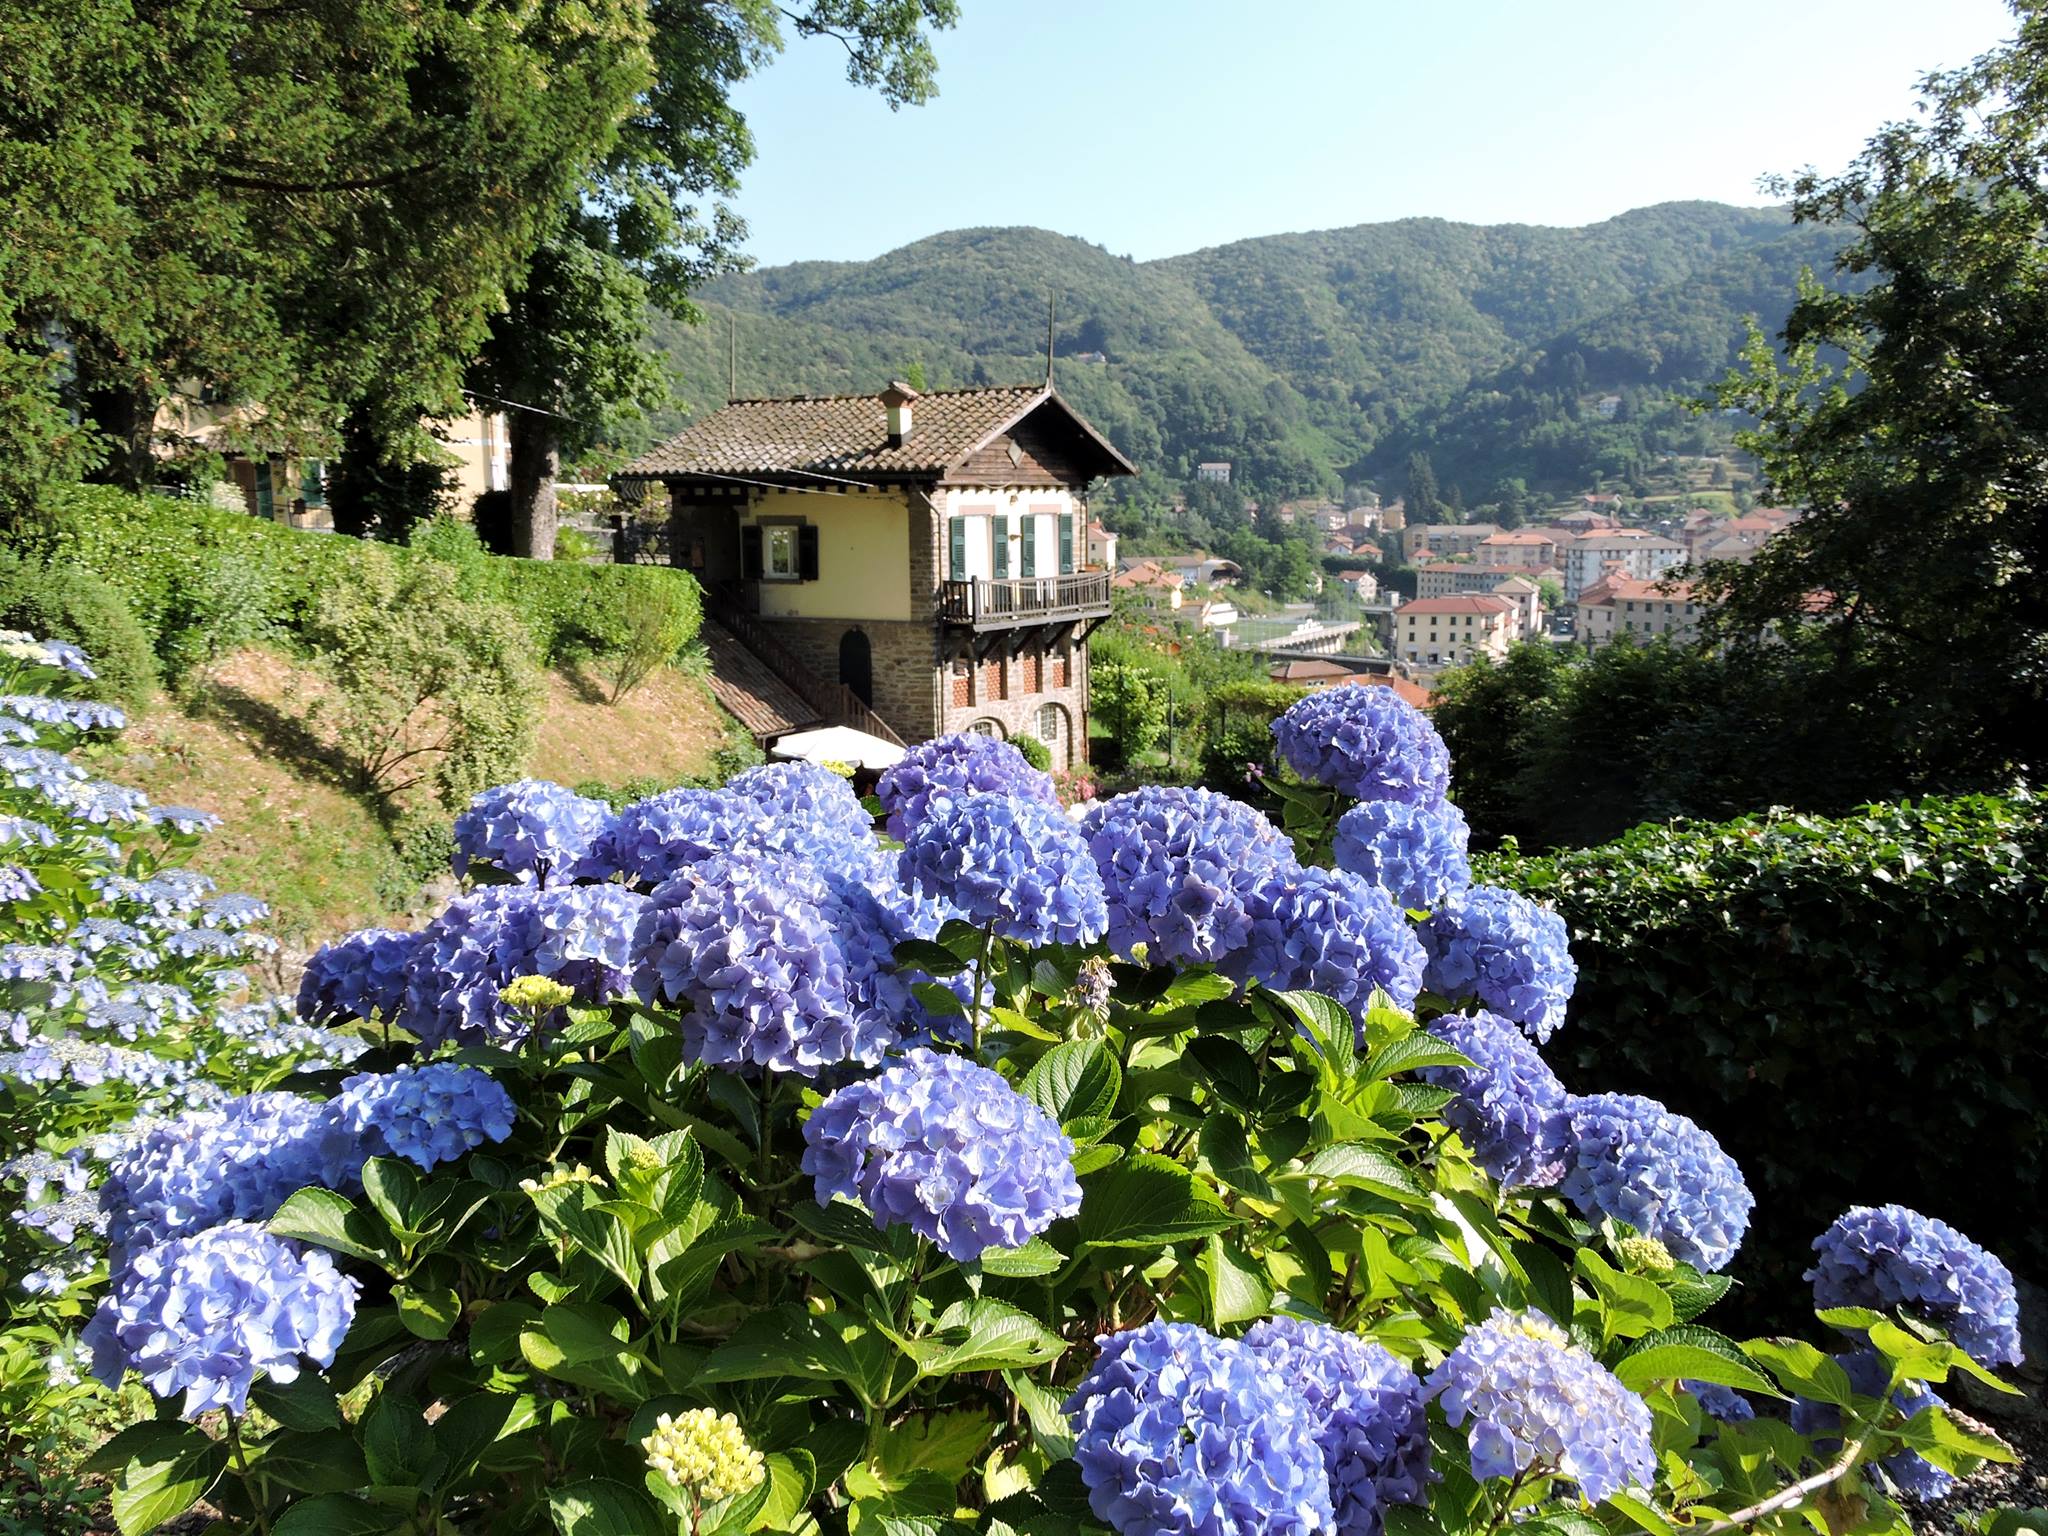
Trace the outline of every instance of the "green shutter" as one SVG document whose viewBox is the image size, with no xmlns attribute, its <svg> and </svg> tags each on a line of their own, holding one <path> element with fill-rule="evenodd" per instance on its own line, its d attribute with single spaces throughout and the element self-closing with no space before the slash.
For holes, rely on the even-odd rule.
<svg viewBox="0 0 2048 1536">
<path fill-rule="evenodd" d="M 968 579 L 967 562 L 967 548 L 968 518 L 956 516 L 949 520 L 949 580 L 962 581 Z"/>
<path fill-rule="evenodd" d="M 1059 574 L 1072 574 L 1076 570 L 1075 545 L 1075 516 L 1071 513 L 1062 513 L 1059 518 L 1058 536 L 1059 544 Z"/>
<path fill-rule="evenodd" d="M 265 519 L 274 519 L 275 504 L 270 462 L 267 458 L 256 461 L 254 467 L 254 483 L 258 515 Z"/>
<path fill-rule="evenodd" d="M 1009 521 L 1007 514 L 998 514 L 990 518 L 992 551 L 992 572 L 994 579 L 1003 580 L 1009 578 L 1009 548 L 1008 543 Z"/>
<path fill-rule="evenodd" d="M 1022 521 L 1022 535 L 1020 576 L 1033 577 L 1037 575 L 1036 538 L 1038 519 L 1035 514 L 1027 514 Z"/>
</svg>

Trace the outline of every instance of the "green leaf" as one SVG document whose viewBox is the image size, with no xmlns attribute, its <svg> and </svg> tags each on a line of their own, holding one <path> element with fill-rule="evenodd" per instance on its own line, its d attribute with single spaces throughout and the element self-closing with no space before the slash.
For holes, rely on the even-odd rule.
<svg viewBox="0 0 2048 1536">
<path fill-rule="evenodd" d="M 917 1471 L 934 1471 L 957 1483 L 973 1465 L 996 1430 L 995 1422 L 983 1413 L 963 1410 L 913 1416 L 883 1430 L 875 1440 L 871 1463 L 884 1480 L 900 1480 Z"/>
<path fill-rule="evenodd" d="M 1271 1307 L 1273 1292 L 1265 1276 L 1255 1262 L 1236 1245 L 1219 1236 L 1211 1236 L 1205 1248 L 1201 1264 L 1207 1280 L 1212 1326 L 1218 1329 L 1264 1316 Z"/>
<path fill-rule="evenodd" d="M 1333 999 L 1318 993 L 1299 991 L 1276 991 L 1270 995 L 1291 1012 L 1300 1023 L 1326 1067 L 1339 1082 L 1348 1081 L 1356 1070 L 1356 1028 L 1348 1011 Z"/>
<path fill-rule="evenodd" d="M 1673 1528 L 1656 1510 L 1627 1494 L 1614 1494 L 1606 1501 L 1608 1506 L 1618 1511 L 1640 1528 L 1654 1536 L 1673 1536 Z"/>
<path fill-rule="evenodd" d="M 1771 1382 L 1752 1364 L 1736 1342 L 1712 1330 L 1694 1324 L 1666 1328 L 1638 1340 L 1613 1367 L 1615 1376 L 1632 1389 L 1640 1392 L 1655 1381 L 1689 1379 L 1778 1396 Z"/>
<path fill-rule="evenodd" d="M 390 1487 L 424 1486 L 436 1460 L 430 1432 L 417 1404 L 386 1392 L 380 1393 L 372 1402 L 359 1424 L 359 1437 L 372 1484 Z"/>
<path fill-rule="evenodd" d="M 290 1195 L 266 1225 L 272 1234 L 284 1238 L 308 1242 L 346 1256 L 381 1265 L 386 1261 L 387 1234 L 368 1213 L 358 1210 L 348 1198 L 323 1188 L 303 1188 Z"/>
<path fill-rule="evenodd" d="M 1073 1120 L 1111 1116 L 1121 1089 L 1121 1073 L 1115 1057 L 1103 1040 L 1095 1038 L 1056 1044 L 1036 1062 L 1022 1084 L 1022 1092 L 1062 1124 Z"/>
<path fill-rule="evenodd" d="M 1224 1209 L 1212 1190 L 1180 1164 L 1154 1154 L 1134 1154 L 1085 1178 L 1078 1227 L 1084 1243 L 1091 1248 L 1125 1247 L 1152 1248 L 1208 1236 L 1237 1224 L 1237 1218 Z"/>
<path fill-rule="evenodd" d="M 2019 1459 L 2010 1446 L 1996 1436 L 1975 1431 L 1960 1423 L 1943 1407 L 1931 1407 L 1918 1413 L 1898 1431 L 1899 1438 L 1905 1444 L 1925 1454 L 1940 1456 L 1943 1464 L 1952 1468 L 1955 1458 L 1970 1458 L 2006 1464 L 2014 1463 Z"/>
<path fill-rule="evenodd" d="M 1198 1138 L 1199 1151 L 1220 1181 L 1231 1188 L 1259 1200 L 1271 1202 L 1275 1197 L 1272 1185 L 1254 1165 L 1246 1129 L 1234 1115 L 1212 1111 L 1203 1121 Z"/>
<path fill-rule="evenodd" d="M 1065 1256 L 1041 1238 L 1034 1237 L 1014 1249 L 991 1248 L 984 1251 L 979 1262 L 984 1274 L 1003 1278 L 1036 1278 L 1056 1272 L 1065 1261 Z"/>
<path fill-rule="evenodd" d="M 950 976 L 967 968 L 969 962 L 942 945 L 930 941 L 910 939 L 895 945 L 894 956 L 898 966 L 906 970 L 923 971 L 935 977 Z"/>
<path fill-rule="evenodd" d="M 301 1494 L 346 1493 L 366 1486 L 370 1480 L 365 1457 L 351 1432 L 335 1428 L 303 1433 L 286 1431 L 263 1441 L 252 1468 L 269 1488 Z"/>
<path fill-rule="evenodd" d="M 179 1422 L 157 1421 L 124 1429 L 90 1458 L 85 1470 L 110 1474 L 113 1485 L 109 1497 L 116 1525 L 125 1536 L 141 1536 L 187 1511 L 209 1493 L 228 1465 L 229 1453 L 226 1443 L 214 1440 L 195 1425 Z"/>
<path fill-rule="evenodd" d="M 1473 1065 L 1464 1055 L 1426 1032 L 1418 1030 L 1391 1042 L 1372 1054 L 1362 1074 L 1365 1081 L 1379 1081 L 1402 1072 L 1435 1066 L 1455 1067 Z"/>
<path fill-rule="evenodd" d="M 292 1383 L 283 1384 L 267 1379 L 251 1389 L 251 1402 L 286 1429 L 308 1431 L 338 1427 L 341 1421 L 334 1389 L 314 1371 L 302 1371 Z"/>
<path fill-rule="evenodd" d="M 1360 1188 L 1403 1204 L 1426 1205 L 1429 1197 L 1413 1173 L 1388 1153 L 1362 1143 L 1341 1143 L 1323 1149 L 1312 1156 L 1302 1171 L 1309 1176 Z"/>
<path fill-rule="evenodd" d="M 1848 1376 L 1840 1365 L 1809 1343 L 1791 1338 L 1750 1339 L 1744 1347 L 1749 1357 L 1766 1368 L 1787 1391 L 1842 1407 L 1849 1406 L 1854 1395 Z"/>
<path fill-rule="evenodd" d="M 1600 1302 L 1603 1339 L 1640 1337 L 1671 1326 L 1676 1318 L 1670 1299 L 1653 1281 L 1617 1270 L 1591 1249 L 1581 1249 L 1577 1255 L 1576 1267 L 1592 1286 Z"/>
<path fill-rule="evenodd" d="M 754 1520 L 754 1528 L 778 1531 L 793 1530 L 799 1516 L 811 1500 L 817 1485 L 817 1465 L 810 1452 L 798 1449 L 785 1452 L 770 1453 L 765 1459 L 769 1486 L 767 1498 Z"/>
<path fill-rule="evenodd" d="M 295 1503 L 272 1523 L 272 1536 L 386 1536 L 411 1522 L 404 1512 L 375 1505 L 343 1492 L 331 1492 Z"/>
<path fill-rule="evenodd" d="M 553 1489 L 548 1496 L 548 1512 L 558 1536 L 647 1536 L 651 1533 L 673 1529 L 673 1519 L 664 1517 L 644 1493 L 609 1479 L 596 1478 Z"/>
<path fill-rule="evenodd" d="M 1038 1366 L 1056 1359 L 1066 1350 L 1065 1341 L 1029 1314 L 1005 1302 L 983 1297 L 953 1303 L 938 1319 L 932 1336 L 917 1342 L 920 1374 L 931 1377 L 975 1371 Z"/>
<path fill-rule="evenodd" d="M 1236 1041 L 1221 1035 L 1200 1035 L 1188 1042 L 1184 1053 L 1209 1082 L 1221 1102 L 1239 1113 L 1249 1115 L 1256 1110 L 1259 1091 L 1258 1069 L 1250 1053 Z"/>
<path fill-rule="evenodd" d="M 453 1289 L 418 1290 L 401 1284 L 393 1288 L 392 1295 L 406 1328 L 419 1338 L 438 1341 L 448 1337 L 461 1316 L 461 1300 Z"/>
<path fill-rule="evenodd" d="M 420 1184 L 418 1173 L 411 1165 L 398 1158 L 375 1157 L 367 1161 L 362 1170 L 365 1197 L 390 1228 L 396 1231 L 407 1231 L 417 1224 L 415 1210 Z"/>
</svg>

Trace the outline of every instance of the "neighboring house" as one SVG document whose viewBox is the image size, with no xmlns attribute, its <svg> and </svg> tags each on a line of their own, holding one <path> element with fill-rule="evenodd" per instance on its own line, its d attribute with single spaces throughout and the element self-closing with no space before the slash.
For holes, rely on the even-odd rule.
<svg viewBox="0 0 2048 1536">
<path fill-rule="evenodd" d="M 1338 573 L 1336 579 L 1348 587 L 1360 602 L 1372 602 L 1377 597 L 1379 588 L 1376 576 L 1371 571 L 1347 569 Z"/>
<path fill-rule="evenodd" d="M 1504 658 L 1513 640 L 1514 610 L 1508 599 L 1487 593 L 1417 599 L 1398 608 L 1394 613 L 1396 657 L 1413 668 L 1430 669 L 1464 664 L 1483 654 L 1497 660 Z"/>
<path fill-rule="evenodd" d="M 1630 576 L 1647 581 L 1685 562 L 1688 555 L 1684 543 L 1640 529 L 1622 528 L 1583 535 L 1567 542 L 1562 549 L 1563 589 L 1566 599 L 1574 599 L 1587 586 L 1598 579 L 1607 565 L 1619 563 Z"/>
<path fill-rule="evenodd" d="M 1333 686 L 1380 686 L 1389 688 L 1405 701 L 1425 710 L 1434 702 L 1430 690 L 1391 671 L 1389 662 L 1337 657 L 1313 657 L 1276 661 L 1269 669 L 1269 678 L 1276 683 L 1289 684 L 1315 690 Z"/>
<path fill-rule="evenodd" d="M 1441 525 L 1413 525 L 1402 530 L 1403 557 L 1407 563 L 1416 564 L 1423 557 L 1471 556 L 1475 554 L 1481 543 L 1501 532 L 1497 525 L 1487 523 Z"/>
<path fill-rule="evenodd" d="M 1113 570 L 1117 568 L 1117 535 L 1109 531 L 1098 521 L 1089 521 L 1086 531 L 1085 567 L 1091 570 Z"/>
<path fill-rule="evenodd" d="M 1356 545 L 1353 537 L 1348 532 L 1331 532 L 1324 535 L 1323 546 L 1325 553 L 1351 555 L 1356 553 Z"/>
<path fill-rule="evenodd" d="M 1622 526 L 1619 519 L 1601 512 L 1588 509 L 1570 512 L 1556 516 L 1546 525 L 1547 529 L 1562 536 L 1578 536 L 1586 533 L 1617 529 Z"/>
<path fill-rule="evenodd" d="M 1695 512 L 1686 519 L 1681 533 L 1691 563 L 1702 564 L 1712 560 L 1729 560 L 1747 563 L 1769 540 L 1797 521 L 1797 515 L 1785 509 L 1758 509 L 1730 518 L 1706 512 Z"/>
<path fill-rule="evenodd" d="M 1168 570 L 1155 559 L 1134 557 L 1124 560 L 1111 580 L 1112 590 L 1131 592 L 1148 606 L 1170 612 L 1177 612 L 1184 603 L 1186 580 L 1180 572 Z"/>
<path fill-rule="evenodd" d="M 1231 477 L 1232 464 L 1228 461 L 1209 461 L 1198 463 L 1196 471 L 1197 481 L 1221 484 L 1229 484 Z"/>
<path fill-rule="evenodd" d="M 1611 567 L 1581 593 L 1575 605 L 1575 638 L 1590 649 L 1599 649 L 1625 634 L 1642 641 L 1665 635 L 1684 642 L 1699 638 L 1701 619 L 1709 605 L 1697 600 L 1689 584 L 1670 580 L 1646 581 L 1632 577 L 1617 565 Z"/>
<path fill-rule="evenodd" d="M 711 618 L 733 613 L 743 628 L 763 631 L 818 679 L 835 680 L 909 742 L 959 730 L 1042 739 L 1062 769 L 1086 761 L 1089 634 L 1111 614 L 1109 572 L 1083 572 L 1086 487 L 1098 477 L 1133 474 L 1134 467 L 1048 384 L 920 393 L 895 380 L 877 395 L 745 400 L 729 403 L 621 470 L 612 483 L 629 496 L 658 484 L 668 492 L 673 559 L 699 573 Z"/>
<path fill-rule="evenodd" d="M 1599 397 L 1594 408 L 1599 417 L 1604 420 L 1614 420 L 1622 403 L 1620 395 L 1609 394 Z"/>
<path fill-rule="evenodd" d="M 1214 597 L 1201 601 L 1196 611 L 1196 623 L 1199 628 L 1221 632 L 1229 629 L 1240 621 L 1241 615 L 1235 604 L 1225 598 Z"/>
<path fill-rule="evenodd" d="M 1201 550 L 1191 553 L 1154 557 L 1163 568 L 1180 573 L 1187 582 L 1194 585 L 1225 586 L 1236 584 L 1242 577 L 1242 569 L 1236 562 L 1218 557 L 1211 557 Z"/>
<path fill-rule="evenodd" d="M 1493 592 L 1504 582 L 1513 578 L 1524 578 L 1533 583 L 1546 578 L 1561 579 L 1561 573 L 1553 566 L 1489 566 L 1472 563 L 1437 562 L 1422 566 L 1417 572 L 1417 598 Z"/>
<path fill-rule="evenodd" d="M 1481 541 L 1475 552 L 1477 560 L 1483 565 L 1507 567 L 1545 567 L 1556 562 L 1558 551 L 1558 540 L 1556 534 L 1535 530 L 1511 530 L 1497 533 Z"/>
<path fill-rule="evenodd" d="M 1537 636 L 1541 631 L 1543 613 L 1538 582 L 1526 576 L 1516 575 L 1501 582 L 1491 590 L 1493 595 L 1509 602 L 1512 609 L 1514 622 L 1511 640 L 1517 642 Z"/>
</svg>

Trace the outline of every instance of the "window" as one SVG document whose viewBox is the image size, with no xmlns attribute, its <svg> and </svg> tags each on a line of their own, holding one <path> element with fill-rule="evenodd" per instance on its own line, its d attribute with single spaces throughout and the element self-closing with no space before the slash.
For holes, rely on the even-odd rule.
<svg viewBox="0 0 2048 1536">
<path fill-rule="evenodd" d="M 1036 734 L 1039 739 L 1050 745 L 1057 745 L 1060 740 L 1061 711 L 1057 705 L 1048 704 L 1043 706 L 1037 711 Z"/>
<path fill-rule="evenodd" d="M 987 736 L 1000 738 L 1002 734 L 1001 726 L 997 721 L 985 717 L 971 723 L 968 728 L 970 732 Z"/>
<path fill-rule="evenodd" d="M 968 552 L 969 520 L 965 517 L 955 516 L 949 521 L 949 580 L 964 581 L 969 579 Z"/>
<path fill-rule="evenodd" d="M 764 552 L 764 579 L 776 581 L 795 581 L 799 579 L 798 554 L 798 529 L 793 525 L 769 525 L 762 529 Z"/>
<path fill-rule="evenodd" d="M 274 519 L 275 501 L 271 465 L 268 459 L 255 461 L 253 484 L 256 502 L 257 515 L 265 519 Z"/>
</svg>

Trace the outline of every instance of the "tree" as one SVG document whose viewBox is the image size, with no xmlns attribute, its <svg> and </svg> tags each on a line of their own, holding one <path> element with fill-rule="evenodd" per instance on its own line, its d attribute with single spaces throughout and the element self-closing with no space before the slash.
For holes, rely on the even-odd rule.
<svg viewBox="0 0 2048 1536">
<path fill-rule="evenodd" d="M 1705 586 L 1726 601 L 1719 632 L 1752 646 L 1799 631 L 1816 630 L 1832 656 L 1841 692 L 1881 701 L 1919 748 L 1913 775 L 1923 787 L 1993 782 L 2040 769 L 2038 720 L 2048 674 L 2048 384 L 2038 340 L 2048 328 L 2048 198 L 2040 172 L 2048 156 L 2048 7 L 2023 0 L 2015 39 L 1961 69 L 1924 80 L 1925 117 L 1884 127 L 1840 176 L 1802 175 L 1788 184 L 1795 220 L 1843 227 L 1853 235 L 1838 264 L 1850 291 L 1831 291 L 1808 279 L 1786 325 L 1784 365 L 1753 329 L 1742 370 L 1721 385 L 1720 400 L 1759 418 L 1742 444 L 1760 459 L 1771 497 L 1806 508 L 1802 520 L 1764 547 L 1750 566 L 1710 570 Z M 1848 355 L 1839 367 L 1825 362 L 1828 347 Z"/>
<path fill-rule="evenodd" d="M 1404 497 L 1406 518 L 1412 525 L 1432 522 L 1442 515 L 1443 505 L 1435 473 L 1428 453 L 1417 450 L 1409 459 Z"/>
<path fill-rule="evenodd" d="M 605 439 L 622 418 L 663 403 L 668 382 L 643 349 L 640 317 L 650 302 L 693 320 L 690 291 L 709 275 L 738 268 L 744 227 L 726 205 L 754 151 L 746 122 L 731 100 L 731 89 L 782 51 L 784 21 L 801 37 L 831 37 L 847 50 L 849 81 L 879 89 L 892 106 L 922 102 L 935 92 L 936 61 L 928 34 L 956 21 L 957 0 L 812 0 L 799 12 L 762 0 L 706 5 L 699 0 L 651 0 L 651 68 L 633 108 L 587 177 L 549 212 L 555 226 L 511 291 L 471 372 L 472 388 L 514 404 L 508 415 L 511 549 L 517 554 L 551 558 L 555 523 L 553 480 L 561 457 Z"/>
</svg>

